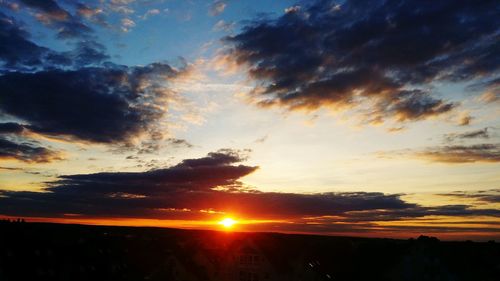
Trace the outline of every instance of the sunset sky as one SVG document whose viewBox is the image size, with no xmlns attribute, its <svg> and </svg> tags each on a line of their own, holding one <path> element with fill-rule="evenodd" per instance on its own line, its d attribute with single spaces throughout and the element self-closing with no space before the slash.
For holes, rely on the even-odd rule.
<svg viewBox="0 0 500 281">
<path fill-rule="evenodd" d="M 435 1 L 349 0 L 345 1 L 227 0 L 98 0 L 94 1 L 46 0 L 0 0 L 0 216 L 42 221 L 219 229 L 222 218 L 234 218 L 236 231 L 266 231 L 404 238 L 425 234 L 447 239 L 500 239 L 500 6 L 497 1 L 449 0 Z"/>
</svg>

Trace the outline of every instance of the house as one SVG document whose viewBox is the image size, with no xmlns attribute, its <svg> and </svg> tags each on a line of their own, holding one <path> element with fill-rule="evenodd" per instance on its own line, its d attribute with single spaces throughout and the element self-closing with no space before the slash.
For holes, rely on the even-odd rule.
<svg viewBox="0 0 500 281">
<path fill-rule="evenodd" d="M 275 280 L 276 274 L 272 265 L 264 254 L 259 248 L 259 247 L 250 241 L 246 241 L 237 244 L 231 249 L 232 259 L 228 271 L 231 281 L 266 281 Z"/>
<path fill-rule="evenodd" d="M 272 265 L 258 246 L 249 239 L 233 240 L 230 244 L 212 245 L 208 248 L 201 249 L 194 257 L 195 262 L 204 268 L 210 280 L 219 281 L 264 281 L 283 280 L 275 278 L 277 275 Z"/>
</svg>

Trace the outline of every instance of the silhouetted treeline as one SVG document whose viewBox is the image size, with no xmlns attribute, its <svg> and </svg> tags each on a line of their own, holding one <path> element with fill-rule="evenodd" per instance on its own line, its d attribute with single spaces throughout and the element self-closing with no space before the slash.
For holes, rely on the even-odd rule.
<svg viewBox="0 0 500 281">
<path fill-rule="evenodd" d="M 290 235 L 271 233 L 231 233 L 174 229 L 92 226 L 35 223 L 16 223 L 0 221 L 0 281 L 30 280 L 168 280 L 214 280 L 218 281 L 231 280 L 249 281 L 272 280 L 416 280 L 451 280 L 500 281 L 500 243 L 490 242 L 444 242 L 432 237 L 423 236 L 416 239 L 404 240 L 317 236 L 307 235 Z"/>
</svg>

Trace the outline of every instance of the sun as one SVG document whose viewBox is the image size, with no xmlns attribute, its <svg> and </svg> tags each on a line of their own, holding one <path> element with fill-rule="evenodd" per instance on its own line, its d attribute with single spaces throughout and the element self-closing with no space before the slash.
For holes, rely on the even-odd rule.
<svg viewBox="0 0 500 281">
<path fill-rule="evenodd" d="M 234 219 L 230 218 L 225 218 L 219 222 L 223 227 L 228 229 L 233 227 L 236 222 Z"/>
</svg>

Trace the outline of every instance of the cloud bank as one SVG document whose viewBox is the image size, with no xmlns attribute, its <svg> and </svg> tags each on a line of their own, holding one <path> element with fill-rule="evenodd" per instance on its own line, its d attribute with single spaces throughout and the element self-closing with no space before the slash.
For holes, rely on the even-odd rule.
<svg viewBox="0 0 500 281">
<path fill-rule="evenodd" d="M 495 218 L 500 217 L 500 210 L 479 208 L 471 205 L 447 205 L 428 207 L 405 201 L 400 194 L 387 194 L 376 192 L 341 192 L 304 194 L 292 193 L 264 192 L 244 187 L 240 182 L 241 178 L 256 171 L 258 167 L 241 164 L 246 158 L 240 151 L 226 149 L 210 153 L 206 157 L 184 160 L 174 166 L 142 172 L 120 172 L 100 173 L 60 176 L 56 181 L 50 182 L 43 192 L 17 191 L 0 190 L 0 214 L 17 216 L 104 218 L 140 218 L 181 220 L 185 219 L 202 220 L 218 219 L 223 214 L 230 214 L 245 218 L 283 220 L 291 223 L 310 222 L 311 226 L 303 223 L 302 231 L 312 231 L 321 225 L 325 226 L 342 223 L 345 230 L 353 230 L 360 225 L 371 225 L 375 229 L 375 222 L 395 222 L 432 216 L 463 217 L 485 216 Z"/>
<path fill-rule="evenodd" d="M 84 18 L 73 15 L 54 1 L 38 1 L 24 0 L 19 4 L 34 11 L 39 21 L 58 30 L 58 38 L 73 48 L 68 51 L 59 51 L 41 46 L 34 42 L 22 22 L 0 12 L 0 40 L 2 44 L 0 48 L 0 113 L 6 122 L 0 125 L 0 133 L 5 136 L 2 144 L 3 154 L 2 159 L 15 159 L 27 162 L 48 162 L 62 158 L 54 156 L 57 153 L 32 142 L 40 136 L 59 140 L 127 147 L 129 150 L 147 140 L 148 148 L 139 147 L 139 151 L 151 151 L 164 138 L 166 115 L 171 101 L 181 106 L 182 102 L 177 93 L 170 88 L 171 82 L 180 76 L 188 74 L 187 68 L 175 68 L 164 62 L 156 62 L 141 66 L 125 66 L 112 63 L 105 47 L 93 39 L 93 30 L 82 27 Z M 91 17 L 92 9 L 80 3 L 76 8 L 83 17 Z"/>
</svg>

